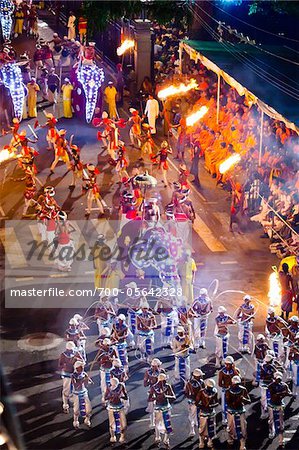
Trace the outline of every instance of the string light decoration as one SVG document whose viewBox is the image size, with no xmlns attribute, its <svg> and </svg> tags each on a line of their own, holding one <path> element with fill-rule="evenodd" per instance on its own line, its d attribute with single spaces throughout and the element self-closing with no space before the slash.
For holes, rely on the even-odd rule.
<svg viewBox="0 0 299 450">
<path fill-rule="evenodd" d="M 14 115 L 17 119 L 21 120 L 23 112 L 23 108 L 25 99 L 25 88 L 23 82 L 21 70 L 17 64 L 13 63 L 7 63 L 1 67 L 0 71 L 0 75 L 4 85 L 9 91 L 12 99 L 14 110 Z"/>
<path fill-rule="evenodd" d="M 82 84 L 86 99 L 86 120 L 88 124 L 91 121 L 94 114 L 95 109 L 98 95 L 98 91 L 102 84 L 104 80 L 104 73 L 103 69 L 96 66 L 95 64 L 91 65 L 85 65 L 83 64 L 79 67 L 77 75 L 78 81 Z"/>
<path fill-rule="evenodd" d="M 12 28 L 13 18 L 12 18 L 14 10 L 14 4 L 12 0 L 1 0 L 0 3 L 0 20 L 2 32 L 2 34 L 4 41 L 8 41 L 10 38 Z"/>
</svg>

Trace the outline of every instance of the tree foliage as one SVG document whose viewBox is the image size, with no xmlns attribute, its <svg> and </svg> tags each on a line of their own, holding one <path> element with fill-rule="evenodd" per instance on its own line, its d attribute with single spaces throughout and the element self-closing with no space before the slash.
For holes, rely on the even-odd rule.
<svg viewBox="0 0 299 450">
<path fill-rule="evenodd" d="M 139 18 L 147 18 L 150 20 L 154 20 L 161 24 L 166 24 L 171 22 L 173 18 L 176 22 L 191 22 L 191 17 L 185 1 L 159 0 L 142 1 L 140 0 L 133 0 L 121 1 L 117 0 L 115 1 L 85 1 L 83 4 L 83 13 L 88 21 L 88 32 L 90 36 L 99 31 L 104 31 L 108 24 L 109 20 L 117 20 L 123 17 L 130 19 Z"/>
<path fill-rule="evenodd" d="M 250 2 L 249 8 L 248 15 L 259 13 L 266 15 L 269 10 L 271 10 L 277 13 L 287 15 L 299 15 L 298 2 L 288 1 L 272 0 L 270 1 L 261 0 L 255 1 Z"/>
</svg>

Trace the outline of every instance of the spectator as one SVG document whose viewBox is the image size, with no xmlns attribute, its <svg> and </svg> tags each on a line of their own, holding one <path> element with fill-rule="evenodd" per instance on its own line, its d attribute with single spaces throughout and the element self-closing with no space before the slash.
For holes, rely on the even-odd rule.
<svg viewBox="0 0 299 450">
<path fill-rule="evenodd" d="M 152 94 L 149 94 L 144 113 L 148 120 L 148 122 L 151 128 L 150 127 L 151 134 L 156 134 L 156 121 L 159 116 L 159 105 L 158 101 L 154 98 Z"/>
<path fill-rule="evenodd" d="M 15 14 L 15 20 L 14 33 L 14 37 L 17 38 L 19 34 L 22 34 L 23 32 L 24 19 L 24 15 L 23 11 L 21 7 L 17 7 Z"/>
<path fill-rule="evenodd" d="M 71 40 L 76 38 L 76 31 L 75 27 L 76 17 L 72 11 L 69 14 L 68 22 L 67 26 L 68 30 L 68 39 Z"/>
<path fill-rule="evenodd" d="M 53 104 L 57 103 L 57 97 L 60 81 L 60 80 L 58 76 L 55 72 L 55 68 L 51 68 L 50 71 L 48 78 L 48 99 L 51 104 Z"/>
<path fill-rule="evenodd" d="M 65 78 L 63 86 L 61 88 L 63 96 L 63 113 L 65 118 L 71 118 L 73 117 L 72 108 L 72 96 L 73 86 L 68 78 Z"/>
<path fill-rule="evenodd" d="M 115 87 L 114 86 L 112 81 L 109 81 L 107 86 L 104 91 L 105 100 L 108 106 L 109 115 L 110 119 L 114 119 L 118 117 L 118 115 L 116 107 L 116 99 L 117 91 Z"/>
<path fill-rule="evenodd" d="M 294 290 L 293 279 L 290 273 L 289 274 L 289 269 L 288 264 L 284 263 L 282 265 L 282 269 L 279 273 L 279 278 L 281 289 L 281 317 L 288 320 L 289 314 L 292 310 L 292 303 L 294 295 Z"/>
<path fill-rule="evenodd" d="M 37 117 L 37 107 L 36 109 L 37 101 L 37 94 L 40 90 L 35 78 L 31 78 L 33 79 L 27 84 L 28 94 L 27 100 L 28 102 L 28 116 L 29 118 L 33 118 Z"/>
<path fill-rule="evenodd" d="M 117 95 L 117 103 L 119 106 L 123 106 L 124 84 L 125 86 L 123 72 L 122 68 L 122 64 L 118 63 L 116 67 L 117 67 L 116 83 Z"/>
</svg>

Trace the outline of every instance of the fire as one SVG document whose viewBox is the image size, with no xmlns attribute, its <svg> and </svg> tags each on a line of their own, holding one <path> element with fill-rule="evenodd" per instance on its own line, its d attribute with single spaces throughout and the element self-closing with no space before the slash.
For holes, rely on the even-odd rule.
<svg viewBox="0 0 299 450">
<path fill-rule="evenodd" d="M 124 54 L 128 49 L 133 48 L 135 44 L 134 41 L 135 40 L 126 39 L 121 45 L 121 46 L 117 48 L 117 55 L 120 56 Z"/>
<path fill-rule="evenodd" d="M 207 113 L 208 109 L 206 106 L 202 106 L 199 110 L 194 113 L 190 115 L 186 118 L 186 125 L 188 126 L 192 126 L 197 122 Z"/>
<path fill-rule="evenodd" d="M 189 91 L 198 87 L 198 85 L 195 79 L 191 79 L 189 84 L 186 85 L 182 83 L 178 86 L 176 86 L 172 85 L 166 88 L 161 90 L 158 94 L 158 98 L 164 100 L 169 97 L 172 96 L 185 93 Z"/>
<path fill-rule="evenodd" d="M 15 158 L 16 156 L 14 152 L 10 151 L 7 149 L 2 149 L 0 152 L 0 164 L 8 160 Z"/>
<path fill-rule="evenodd" d="M 275 270 L 270 274 L 269 279 L 269 287 L 268 296 L 270 304 L 270 306 L 275 307 L 281 304 L 281 287 L 279 281 L 277 269 L 275 267 Z"/>
<path fill-rule="evenodd" d="M 219 169 L 219 171 L 222 175 L 223 174 L 226 172 L 239 162 L 240 162 L 241 158 L 241 156 L 237 153 L 236 153 L 232 155 L 220 164 Z"/>
</svg>

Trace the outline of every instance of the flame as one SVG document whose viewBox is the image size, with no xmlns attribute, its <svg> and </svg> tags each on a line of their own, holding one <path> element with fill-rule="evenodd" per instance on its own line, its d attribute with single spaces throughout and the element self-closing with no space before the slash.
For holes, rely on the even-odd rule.
<svg viewBox="0 0 299 450">
<path fill-rule="evenodd" d="M 135 44 L 134 40 L 126 39 L 121 45 L 121 46 L 117 48 L 117 55 L 120 56 L 124 54 L 128 49 L 133 48 Z"/>
<path fill-rule="evenodd" d="M 157 97 L 163 100 L 171 96 L 185 93 L 192 89 L 194 89 L 198 87 L 198 85 L 195 79 L 191 79 L 189 84 L 186 85 L 182 83 L 178 86 L 176 86 L 172 85 L 164 89 L 160 90 Z"/>
<path fill-rule="evenodd" d="M 219 171 L 222 175 L 223 174 L 233 167 L 236 164 L 241 161 L 241 156 L 237 153 L 236 153 L 232 155 L 220 164 L 219 169 Z"/>
<path fill-rule="evenodd" d="M 208 107 L 206 106 L 202 106 L 199 110 L 193 113 L 186 118 L 186 125 L 188 126 L 192 126 L 197 122 L 207 113 L 208 109 Z"/>
<path fill-rule="evenodd" d="M 275 307 L 281 304 L 281 288 L 277 271 L 274 271 L 270 274 L 269 279 L 269 287 L 268 296 L 270 304 L 270 306 Z"/>
<path fill-rule="evenodd" d="M 1 163 L 14 158 L 16 157 L 16 154 L 14 152 L 7 149 L 2 149 L 0 152 L 0 165 Z"/>
</svg>

